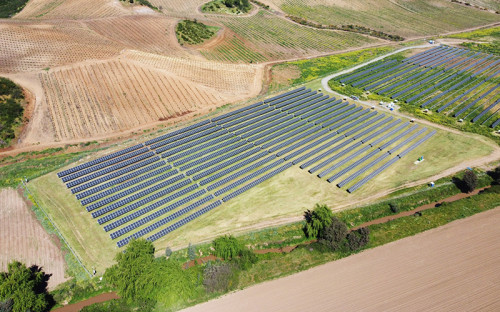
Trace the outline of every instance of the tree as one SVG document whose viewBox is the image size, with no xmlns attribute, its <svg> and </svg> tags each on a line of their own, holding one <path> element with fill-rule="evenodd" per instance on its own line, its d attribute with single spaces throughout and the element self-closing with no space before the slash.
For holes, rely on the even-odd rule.
<svg viewBox="0 0 500 312">
<path fill-rule="evenodd" d="M 472 192 L 477 186 L 478 182 L 477 176 L 474 171 L 470 170 L 466 170 L 465 172 L 462 180 L 464 185 L 465 191 L 468 193 Z"/>
<path fill-rule="evenodd" d="M 131 240 L 125 251 L 117 254 L 116 258 L 117 264 L 114 265 L 106 270 L 104 277 L 110 284 L 117 288 L 120 295 L 125 298 L 132 300 L 141 296 L 138 294 L 142 293 L 142 289 L 138 288 L 135 280 L 142 275 L 152 264 L 154 260 L 154 247 L 151 242 L 143 239 L 139 239 L 137 240 Z"/>
<path fill-rule="evenodd" d="M 399 205 L 396 203 L 391 202 L 390 204 L 389 202 L 389 205 L 391 212 L 395 213 L 399 212 Z"/>
<path fill-rule="evenodd" d="M 0 273 L 0 308 L 4 311 L 22 312 L 29 311 L 47 311 L 53 306 L 54 302 L 53 298 L 47 293 L 47 282 L 50 276 L 46 275 L 41 268 L 34 266 L 29 268 L 16 260 L 8 264 L 8 271 Z"/>
<path fill-rule="evenodd" d="M 323 230 L 331 224 L 333 215 L 332 211 L 325 205 L 316 204 L 314 211 L 308 210 L 304 212 L 304 216 L 306 223 L 303 229 L 307 237 L 314 238 L 323 236 Z"/>
<path fill-rule="evenodd" d="M 243 249 L 243 245 L 233 236 L 229 235 L 230 236 L 224 236 L 216 238 L 213 242 L 214 253 L 216 256 L 226 260 L 230 260 L 236 257 L 238 257 Z"/>
<path fill-rule="evenodd" d="M 351 231 L 347 236 L 347 243 L 350 250 L 355 251 L 365 246 L 369 242 L 369 238 L 370 230 L 366 226 L 355 231 Z"/>
<path fill-rule="evenodd" d="M 320 243 L 326 245 L 334 251 L 338 249 L 342 244 L 346 237 L 348 230 L 346 224 L 337 219 L 333 217 L 331 220 L 331 224 L 327 227 L 325 229 L 321 236 L 318 236 Z"/>
</svg>

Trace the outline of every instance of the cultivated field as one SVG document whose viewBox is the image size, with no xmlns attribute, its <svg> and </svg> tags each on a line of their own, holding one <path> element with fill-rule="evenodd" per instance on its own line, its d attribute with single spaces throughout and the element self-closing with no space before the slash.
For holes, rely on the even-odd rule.
<svg viewBox="0 0 500 312">
<path fill-rule="evenodd" d="M 115 16 L 119 16 L 132 13 L 131 11 L 124 8 L 118 0 L 88 0 L 84 1 L 78 0 L 30 0 L 22 11 L 14 17 L 17 19 L 73 19 L 96 18 Z"/>
<path fill-rule="evenodd" d="M 387 1 L 379 0 L 354 0 L 337 0 L 333 1 L 317 0 L 312 1 L 300 0 L 263 0 L 262 2 L 270 4 L 288 14 L 301 17 L 327 25 L 346 25 L 350 24 L 359 25 L 391 34 L 397 34 L 404 37 L 411 37 L 449 32 L 500 21 L 500 16 L 496 14 L 471 8 L 445 0 L 391 0 Z"/>
<path fill-rule="evenodd" d="M 257 14 L 249 17 L 234 17 L 218 16 L 211 18 L 224 25 L 236 34 L 236 37 L 230 36 L 223 43 L 209 49 L 200 49 L 201 53 L 209 59 L 234 62 L 245 61 L 260 62 L 263 56 L 266 60 L 286 59 L 309 56 L 324 52 L 346 49 L 355 46 L 360 47 L 380 40 L 346 32 L 314 29 L 309 27 L 301 26 L 276 16 L 261 9 Z M 247 48 L 259 54 L 252 56 L 242 46 L 244 41 Z"/>
<path fill-rule="evenodd" d="M 7 21 L 0 22 L 0 73 L 9 73 L 31 71 L 41 71 L 42 69 L 79 62 L 86 60 L 110 58 L 119 54 L 123 46 L 102 37 L 77 22 L 66 22 L 62 24 L 58 22 L 29 22 Z"/>
<path fill-rule="evenodd" d="M 497 281 L 500 279 L 498 251 L 500 247 L 500 227 L 497 226 L 500 221 L 500 207 L 447 225 L 339 260 L 284 278 L 268 282 L 189 308 L 183 311 L 234 311 L 240 309 L 247 311 L 304 311 L 308 310 L 321 311 L 457 311 L 496 311 L 500 309 L 500 285 Z"/>
<path fill-rule="evenodd" d="M 64 141 L 78 139 L 88 139 L 105 136 L 111 133 L 125 130 L 166 120 L 221 105 L 230 101 L 214 90 L 169 73 L 141 67 L 135 64 L 119 60 L 90 63 L 89 65 L 84 64 L 66 69 L 57 69 L 38 74 L 44 90 L 46 102 L 54 130 L 54 137 L 47 140 Z"/>
<path fill-rule="evenodd" d="M 171 16 L 186 17 L 197 15 L 201 15 L 201 13 L 197 10 L 200 6 L 209 1 L 201 0 L 151 0 L 150 2 L 154 5 L 159 8 L 166 14 Z"/>
<path fill-rule="evenodd" d="M 0 271 L 5 271 L 9 262 L 17 260 L 24 263 L 29 266 L 35 264 L 43 268 L 44 272 L 51 275 L 48 282 L 50 289 L 66 280 L 65 273 L 65 263 L 64 258 L 60 249 L 55 243 L 56 237 L 50 237 L 37 220 L 19 193 L 13 189 L 0 189 L 0 247 Z"/>
<path fill-rule="evenodd" d="M 138 50 L 146 52 L 157 53 L 171 56 L 186 55 L 186 53 L 178 43 L 175 34 L 175 24 L 178 22 L 174 19 L 158 15 L 129 15 L 131 16 L 115 17 L 91 20 L 86 23 L 90 29 L 112 41 L 117 42 L 130 49 Z"/>
</svg>

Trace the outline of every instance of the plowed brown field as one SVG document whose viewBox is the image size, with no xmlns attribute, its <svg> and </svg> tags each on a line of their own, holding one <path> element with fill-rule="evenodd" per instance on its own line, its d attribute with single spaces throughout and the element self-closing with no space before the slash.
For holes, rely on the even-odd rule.
<svg viewBox="0 0 500 312">
<path fill-rule="evenodd" d="M 319 311 L 500 311 L 500 258 L 497 253 L 500 248 L 500 207 L 492 210 L 407 238 L 287 277 L 255 286 L 185 310 L 186 311 Z"/>
<path fill-rule="evenodd" d="M 0 271 L 5 271 L 9 262 L 13 260 L 17 260 L 22 262 L 29 266 L 35 264 L 42 267 L 45 273 L 52 274 L 48 282 L 49 288 L 53 288 L 66 280 L 65 275 L 65 262 L 61 251 L 56 245 L 53 240 L 34 217 L 21 196 L 13 189 L 0 189 Z"/>
<path fill-rule="evenodd" d="M 65 19 L 70 18 L 74 19 L 91 18 L 114 16 L 120 16 L 128 13 L 128 11 L 122 6 L 118 0 L 44 0 L 30 0 L 22 11 L 14 17 L 20 19 L 36 18 L 39 19 Z"/>
<path fill-rule="evenodd" d="M 91 138 L 107 136 L 111 133 L 118 132 L 168 119 L 177 117 L 209 107 L 213 107 L 229 101 L 212 89 L 169 73 L 141 67 L 129 62 L 118 60 L 111 60 L 69 67 L 68 69 L 53 70 L 38 74 L 44 90 L 46 103 L 54 131 L 54 140 L 61 141 L 84 138 Z"/>
<path fill-rule="evenodd" d="M 77 22 L 66 22 L 62 23 L 56 22 L 29 22 L 1 21 L 0 26 L 0 72 L 8 73 L 40 70 L 87 60 L 108 58 L 118 55 L 123 46 L 96 34 L 85 26 Z"/>
</svg>

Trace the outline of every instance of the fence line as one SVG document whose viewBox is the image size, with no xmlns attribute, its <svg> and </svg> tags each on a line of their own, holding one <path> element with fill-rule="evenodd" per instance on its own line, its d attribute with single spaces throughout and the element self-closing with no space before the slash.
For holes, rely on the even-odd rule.
<svg viewBox="0 0 500 312">
<path fill-rule="evenodd" d="M 77 254 L 71 247 L 62 234 L 56 225 L 49 216 L 46 212 L 41 205 L 39 205 L 35 198 L 23 180 L 22 183 L 24 189 L 31 195 L 31 199 L 37 207 L 41 210 L 52 225 L 60 238 L 62 239 L 75 258 L 82 267 L 87 273 L 89 277 L 93 277 L 89 270 L 85 267 Z"/>
</svg>

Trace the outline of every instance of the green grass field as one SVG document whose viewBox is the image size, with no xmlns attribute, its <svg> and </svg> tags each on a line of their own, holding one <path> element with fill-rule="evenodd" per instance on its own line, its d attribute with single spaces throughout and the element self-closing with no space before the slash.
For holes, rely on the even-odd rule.
<svg viewBox="0 0 500 312">
<path fill-rule="evenodd" d="M 225 233 L 241 233 L 249 230 L 295 220 L 301 218 L 303 211 L 312 207 L 317 203 L 325 203 L 337 211 L 365 203 L 383 195 L 384 191 L 403 187 L 406 183 L 430 177 L 465 161 L 488 155 L 493 151 L 491 145 L 483 143 L 486 139 L 471 135 L 459 135 L 439 130 L 437 135 L 416 150 L 405 157 L 355 193 L 351 194 L 295 166 L 255 187 L 234 199 L 222 205 L 200 218 L 193 221 L 155 242 L 159 254 L 168 246 L 174 248 L 185 247 L 189 242 L 196 243 L 208 240 Z M 54 172 L 32 181 L 27 185 L 41 207 L 47 211 L 72 247 L 88 268 L 96 267 L 99 273 L 112 264 L 115 253 L 119 250 L 116 245 L 90 215 L 69 192 Z M 419 155 L 424 155 L 426 160 L 416 166 L 414 162 Z"/>
</svg>

